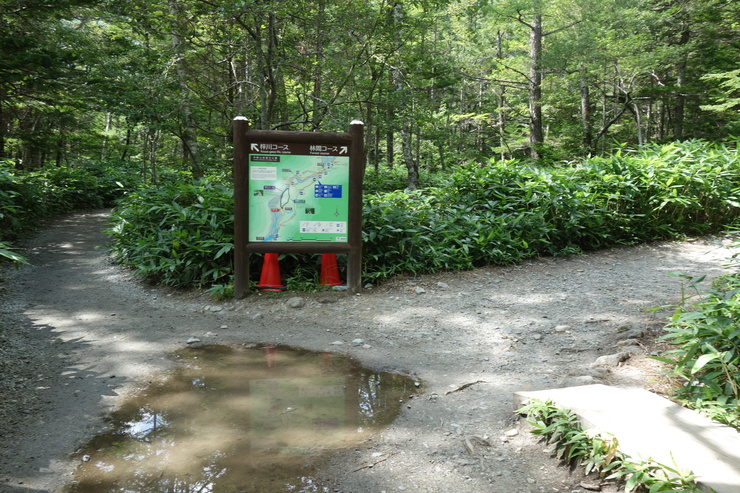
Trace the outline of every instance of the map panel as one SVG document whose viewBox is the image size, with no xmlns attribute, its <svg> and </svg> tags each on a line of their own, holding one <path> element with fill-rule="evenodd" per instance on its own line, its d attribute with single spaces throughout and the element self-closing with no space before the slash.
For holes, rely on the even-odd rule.
<svg viewBox="0 0 740 493">
<path fill-rule="evenodd" d="M 252 151 L 258 151 L 248 156 L 249 176 L 249 221 L 248 242 L 327 242 L 336 243 L 347 242 L 349 174 L 349 158 L 346 146 L 304 146 L 289 144 L 253 144 Z"/>
</svg>

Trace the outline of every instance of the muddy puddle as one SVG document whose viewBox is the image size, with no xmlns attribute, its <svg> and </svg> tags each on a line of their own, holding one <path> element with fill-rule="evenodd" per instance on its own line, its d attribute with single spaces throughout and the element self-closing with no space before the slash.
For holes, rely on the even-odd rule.
<svg viewBox="0 0 740 493">
<path fill-rule="evenodd" d="M 314 470 L 329 453 L 370 440 L 373 434 L 396 418 L 404 402 L 417 391 L 415 382 L 408 377 L 365 369 L 352 359 L 332 353 L 319 353 L 279 346 L 233 345 L 183 349 L 176 354 L 180 364 L 168 379 L 143 390 L 111 417 L 107 432 L 97 436 L 79 453 L 80 465 L 66 493 L 118 492 L 135 493 L 235 492 L 328 491 L 313 475 Z"/>
</svg>

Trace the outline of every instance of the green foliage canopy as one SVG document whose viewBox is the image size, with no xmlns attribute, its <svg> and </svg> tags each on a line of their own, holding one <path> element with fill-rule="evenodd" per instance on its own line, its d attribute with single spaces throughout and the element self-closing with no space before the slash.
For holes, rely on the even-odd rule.
<svg viewBox="0 0 740 493">
<path fill-rule="evenodd" d="M 736 3 L 717 0 L 660 1 L 656 0 L 561 0 L 545 2 L 527 0 L 390 2 L 385 0 L 341 2 L 326 0 L 315 2 L 242 1 L 222 4 L 201 0 L 68 0 L 51 3 L 31 0 L 13 0 L 0 5 L 0 158 L 12 159 L 17 167 L 30 168 L 73 161 L 118 158 L 136 161 L 154 182 L 158 166 L 178 165 L 198 178 L 228 163 L 231 120 L 239 114 L 248 117 L 255 128 L 343 131 L 354 118 L 366 122 L 369 164 L 393 166 L 402 156 L 409 174 L 440 169 L 472 159 L 522 159 L 530 155 L 533 105 L 541 109 L 542 140 L 535 145 L 543 163 L 608 152 L 614 140 L 632 145 L 694 138 L 723 139 L 733 134 L 738 118 L 732 108 L 740 42 L 735 35 L 740 16 Z M 541 50 L 533 52 L 533 39 L 541 40 Z M 540 17 L 541 32 L 532 28 Z"/>
</svg>

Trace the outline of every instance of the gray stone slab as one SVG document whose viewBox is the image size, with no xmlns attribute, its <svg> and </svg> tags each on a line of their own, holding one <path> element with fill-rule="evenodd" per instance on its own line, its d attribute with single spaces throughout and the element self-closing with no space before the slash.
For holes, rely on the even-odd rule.
<svg viewBox="0 0 740 493">
<path fill-rule="evenodd" d="M 635 459 L 652 459 L 662 464 L 689 469 L 696 475 L 699 486 L 706 492 L 712 487 L 717 493 L 740 493 L 740 434 L 730 427 L 719 424 L 694 411 L 686 409 L 660 396 L 643 389 L 623 389 L 601 385 L 583 386 L 530 392 L 526 391 L 514 393 L 516 410 L 533 399 L 544 401 L 549 399 L 558 407 L 569 409 L 577 415 L 585 428 L 615 436 L 619 442 L 619 450 Z"/>
</svg>

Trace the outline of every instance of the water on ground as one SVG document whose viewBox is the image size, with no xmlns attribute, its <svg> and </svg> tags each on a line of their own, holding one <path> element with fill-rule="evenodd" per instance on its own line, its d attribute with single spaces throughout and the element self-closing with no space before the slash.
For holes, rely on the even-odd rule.
<svg viewBox="0 0 740 493">
<path fill-rule="evenodd" d="M 311 473 L 327 454 L 369 440 L 378 429 L 394 420 L 404 401 L 414 394 L 417 383 L 405 376 L 369 370 L 347 357 L 327 352 L 319 353 L 281 346 L 241 344 L 186 348 L 176 353 L 180 363 L 168 378 L 141 391 L 110 418 L 108 431 L 97 436 L 78 454 L 81 462 L 68 493 L 117 492 L 140 493 L 325 491 Z"/>
</svg>

